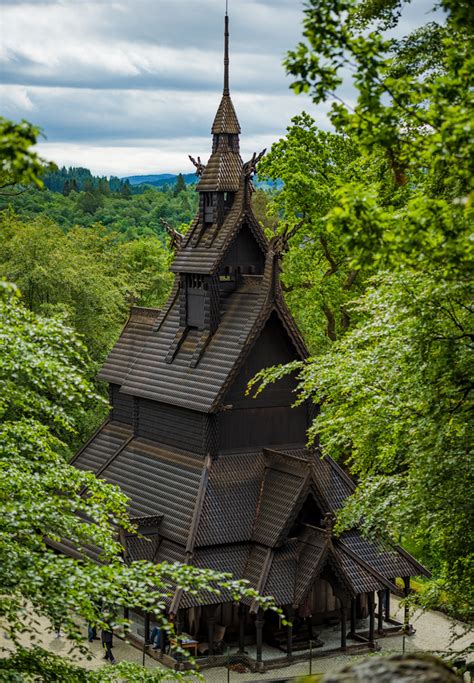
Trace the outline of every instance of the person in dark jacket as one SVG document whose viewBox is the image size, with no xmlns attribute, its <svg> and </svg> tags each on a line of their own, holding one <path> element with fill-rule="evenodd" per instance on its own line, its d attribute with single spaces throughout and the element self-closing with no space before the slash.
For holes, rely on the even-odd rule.
<svg viewBox="0 0 474 683">
<path fill-rule="evenodd" d="M 113 632 L 110 626 L 106 629 L 102 629 L 101 634 L 101 639 L 102 645 L 104 649 L 104 659 L 109 660 L 113 665 L 116 661 L 112 653 L 113 645 Z"/>
</svg>

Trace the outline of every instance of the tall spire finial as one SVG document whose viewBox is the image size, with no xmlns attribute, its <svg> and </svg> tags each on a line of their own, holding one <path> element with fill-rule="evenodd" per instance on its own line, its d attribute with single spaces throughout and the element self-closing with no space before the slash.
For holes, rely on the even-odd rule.
<svg viewBox="0 0 474 683">
<path fill-rule="evenodd" d="M 229 28 L 228 5 L 228 0 L 226 0 L 225 28 L 225 39 L 224 62 L 224 88 L 223 92 L 225 96 L 229 94 Z"/>
</svg>

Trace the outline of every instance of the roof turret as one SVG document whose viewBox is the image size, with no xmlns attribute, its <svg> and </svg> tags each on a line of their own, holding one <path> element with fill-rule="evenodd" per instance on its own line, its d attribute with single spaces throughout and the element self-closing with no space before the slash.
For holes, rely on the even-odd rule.
<svg viewBox="0 0 474 683">
<path fill-rule="evenodd" d="M 224 83 L 223 94 L 212 128 L 213 135 L 226 134 L 239 134 L 241 131 L 239 122 L 230 96 L 229 81 L 229 18 L 226 12 L 225 19 L 225 28 L 224 67 Z"/>
</svg>

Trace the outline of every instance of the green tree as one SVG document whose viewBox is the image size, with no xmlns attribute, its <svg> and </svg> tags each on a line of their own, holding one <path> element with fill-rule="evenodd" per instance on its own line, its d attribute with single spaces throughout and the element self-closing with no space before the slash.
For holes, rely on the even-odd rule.
<svg viewBox="0 0 474 683">
<path fill-rule="evenodd" d="M 126 605 L 153 611 L 163 626 L 167 624 L 164 613 L 165 599 L 177 584 L 185 590 L 228 588 L 235 597 L 256 594 L 226 575 L 186 566 L 133 562 L 127 564 L 122 560 L 116 532 L 118 526 L 133 532 L 127 513 L 127 500 L 117 487 L 106 484 L 89 472 L 81 471 L 67 464 L 67 440 L 88 403 L 100 400 L 83 376 L 88 363 L 84 347 L 73 331 L 57 318 L 45 318 L 29 311 L 19 301 L 15 290 L 3 283 L 0 293 L 0 500 L 2 522 L 0 528 L 0 579 L 2 590 L 0 609 L 2 628 L 11 640 L 15 652 L 0 661 L 0 678 L 4 673 L 8 680 L 26 680 L 9 676 L 21 672 L 40 680 L 58 680 L 61 671 L 70 680 L 110 680 L 108 671 L 90 675 L 62 659 L 35 648 L 20 647 L 18 636 L 27 632 L 33 640 L 36 628 L 34 615 L 46 616 L 53 625 L 59 623 L 72 644 L 80 645 L 83 641 L 77 615 L 90 623 L 104 624 L 96 603 L 101 600 L 119 609 Z M 171 680 L 173 672 L 154 672 L 154 678 L 146 679 L 140 667 L 124 663 L 114 672 L 115 677 L 127 672 L 131 680 Z M 81 552 L 82 560 L 57 555 L 48 546 L 48 539 L 59 541 L 66 538 Z M 90 543 L 102 549 L 103 564 L 97 564 L 89 559 L 85 549 Z M 262 599 L 262 606 L 272 608 L 272 600 Z"/>
<path fill-rule="evenodd" d="M 305 13 L 303 42 L 287 56 L 286 68 L 295 78 L 294 91 L 310 93 L 316 103 L 332 101 L 331 118 L 337 133 L 351 140 L 361 159 L 356 165 L 367 173 L 340 174 L 322 222 L 349 259 L 349 267 L 371 274 L 362 297 L 347 306 L 355 324 L 325 351 L 300 366 L 300 396 L 312 396 L 321 407 L 310 434 L 319 434 L 324 451 L 348 463 L 359 482 L 358 489 L 340 518 L 341 527 L 362 519 L 366 533 L 380 533 L 385 529 L 415 539 L 422 557 L 435 569 L 436 579 L 424 597 L 426 605 L 436 603 L 445 589 L 452 609 L 466 618 L 472 617 L 473 535 L 474 522 L 467 492 L 472 488 L 472 461 L 468 412 L 472 405 L 472 246 L 472 81 L 473 43 L 472 3 L 441 1 L 445 16 L 441 22 L 430 22 L 400 40 L 386 37 L 385 30 L 396 26 L 405 1 L 386 3 L 352 0 L 309 0 Z M 349 73 L 357 96 L 351 108 L 341 101 L 339 86 Z M 279 368 L 262 375 L 263 383 L 277 378 L 291 368 Z"/>
<path fill-rule="evenodd" d="M 48 169 L 52 171 L 53 165 L 49 164 L 32 149 L 36 143 L 37 139 L 40 134 L 40 129 L 25 121 L 15 123 L 0 116 L 0 190 L 4 189 L 3 195 L 9 192 L 5 189 L 17 184 L 27 185 L 32 184 L 40 188 L 44 186 L 41 177 Z"/>
<path fill-rule="evenodd" d="M 183 176 L 180 172 L 177 177 L 177 178 L 173 191 L 174 196 L 178 196 L 181 192 L 185 192 L 186 190 L 186 184 Z"/>
<path fill-rule="evenodd" d="M 0 273 L 18 285 L 23 293 L 26 306 L 32 311 L 46 313 L 60 312 L 68 316 L 69 322 L 82 337 L 94 360 L 101 361 L 115 341 L 126 318 L 131 304 L 161 305 L 168 293 L 172 278 L 168 269 L 169 253 L 157 236 L 142 238 L 127 244 L 121 244 L 119 236 L 97 226 L 86 229 L 78 227 L 65 233 L 50 221 L 41 218 L 27 223 L 21 222 L 12 212 L 5 212 L 0 218 Z"/>
<path fill-rule="evenodd" d="M 278 219 L 291 230 L 297 229 L 283 261 L 282 283 L 290 306 L 312 350 L 320 353 L 348 329 L 351 321 L 347 304 L 361 288 L 364 281 L 364 273 L 353 266 L 350 251 L 343 241 L 339 232 L 327 224 L 326 215 L 338 202 L 337 190 L 344 181 L 363 175 L 367 181 L 368 171 L 362 162 L 355 146 L 347 136 L 320 131 L 311 117 L 304 113 L 294 117 L 285 137 L 273 145 L 269 153 L 259 164 L 259 179 L 284 182 L 282 189 L 271 196 L 266 210 L 274 222 L 269 234 L 277 229 Z"/>
<path fill-rule="evenodd" d="M 130 183 L 127 179 L 125 182 L 121 184 L 120 193 L 121 198 L 124 199 L 130 200 L 132 196 L 132 194 L 130 186 Z"/>
<path fill-rule="evenodd" d="M 94 215 L 103 202 L 102 198 L 99 194 L 92 192 L 88 191 L 84 191 L 79 194 L 77 200 L 77 207 L 82 211 L 87 214 Z"/>
</svg>

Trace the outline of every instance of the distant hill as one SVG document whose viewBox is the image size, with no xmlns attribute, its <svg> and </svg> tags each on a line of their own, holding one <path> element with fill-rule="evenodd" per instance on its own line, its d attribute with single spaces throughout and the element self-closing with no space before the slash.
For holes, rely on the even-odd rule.
<svg viewBox="0 0 474 683">
<path fill-rule="evenodd" d="M 146 185 L 159 188 L 162 187 L 175 185 L 178 175 L 179 174 L 174 174 L 163 173 L 163 174 L 131 176 L 120 178 L 124 182 L 128 180 L 131 186 L 135 186 Z M 256 176 L 253 180 L 255 186 L 264 190 L 280 190 L 283 184 L 281 180 L 275 181 L 260 181 Z M 187 186 L 197 182 L 197 177 L 195 173 L 182 173 L 183 177 Z"/>
<path fill-rule="evenodd" d="M 130 176 L 121 178 L 122 182 L 128 180 L 131 185 L 133 186 L 146 184 L 155 187 L 162 187 L 166 185 L 171 186 L 175 184 L 178 176 L 177 174 L 162 173 L 164 174 L 144 175 Z M 187 185 L 196 183 L 197 177 L 195 173 L 182 174 Z"/>
</svg>

